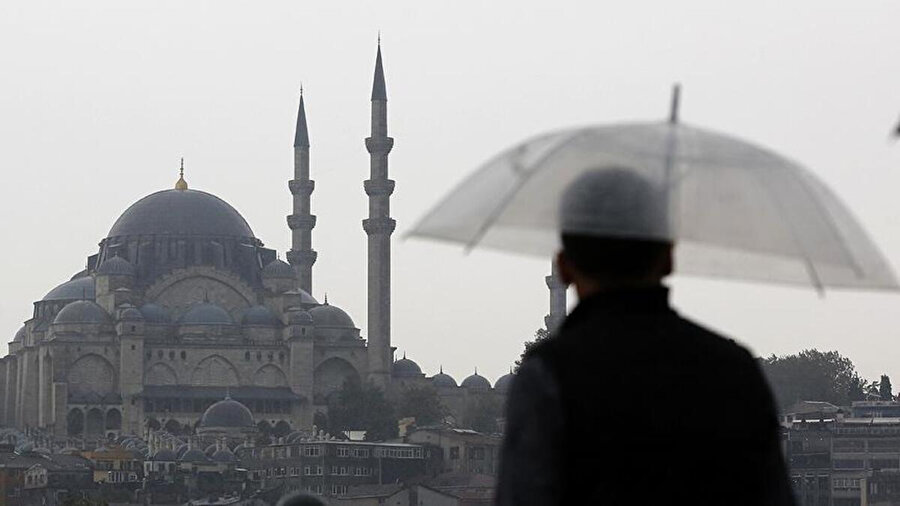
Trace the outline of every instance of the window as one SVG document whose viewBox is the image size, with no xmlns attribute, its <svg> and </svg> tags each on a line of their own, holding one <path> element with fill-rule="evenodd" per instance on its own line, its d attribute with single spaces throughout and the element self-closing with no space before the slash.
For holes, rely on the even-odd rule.
<svg viewBox="0 0 900 506">
<path fill-rule="evenodd" d="M 341 466 L 340 469 L 340 473 L 338 473 L 342 476 L 346 476 L 349 475 L 348 468 L 344 466 Z"/>
<path fill-rule="evenodd" d="M 317 457 L 321 455 L 321 451 L 320 447 L 316 446 L 303 446 L 303 456 L 308 457 Z"/>
<path fill-rule="evenodd" d="M 340 457 L 349 457 L 350 455 L 350 450 L 348 447 L 344 446 L 339 446 L 337 449 L 337 456 Z"/>
<path fill-rule="evenodd" d="M 299 468 L 297 467 L 291 467 L 291 476 L 298 476 L 299 474 Z"/>
<path fill-rule="evenodd" d="M 454 446 L 450 448 L 450 453 L 449 451 L 450 459 L 456 460 L 454 459 L 459 459 L 459 447 Z"/>
<path fill-rule="evenodd" d="M 369 456 L 369 449 L 365 448 L 355 448 L 352 453 L 354 457 L 361 458 L 368 458 Z"/>
<path fill-rule="evenodd" d="M 323 467 L 321 466 L 316 466 L 316 475 L 318 476 L 322 476 L 323 474 Z"/>
<path fill-rule="evenodd" d="M 312 474 L 311 466 L 305 466 L 304 471 L 304 475 L 309 476 L 313 475 Z"/>
<path fill-rule="evenodd" d="M 181 351 L 180 356 L 182 360 L 185 360 L 186 358 L 186 353 L 185 351 Z"/>
<path fill-rule="evenodd" d="M 334 465 L 332 465 L 331 470 L 331 474 L 333 475 L 337 475 L 338 473 L 338 466 Z"/>
</svg>

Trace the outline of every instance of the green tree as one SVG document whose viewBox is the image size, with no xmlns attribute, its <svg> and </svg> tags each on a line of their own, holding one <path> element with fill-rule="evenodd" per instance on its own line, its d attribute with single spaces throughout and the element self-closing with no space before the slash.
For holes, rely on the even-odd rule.
<svg viewBox="0 0 900 506">
<path fill-rule="evenodd" d="M 793 355 L 777 356 L 773 355 L 767 358 L 761 359 L 761 366 L 782 409 L 787 408 L 794 403 L 804 400 L 826 401 L 838 405 L 849 405 L 852 401 L 864 399 L 869 384 L 859 376 L 850 360 L 842 356 L 836 351 L 823 352 L 812 348 Z"/>
<path fill-rule="evenodd" d="M 892 387 L 891 382 L 889 376 L 885 375 L 881 375 L 879 386 L 879 394 L 881 399 L 887 401 L 893 400 Z"/>
<path fill-rule="evenodd" d="M 366 440 L 373 441 L 379 441 L 396 437 L 398 432 L 397 419 L 394 406 L 386 397 L 381 389 L 370 383 L 364 384 L 357 380 L 347 380 L 339 391 L 330 399 L 328 418 L 328 432 L 335 434 L 348 430 L 366 430 Z"/>
<path fill-rule="evenodd" d="M 473 399 L 470 399 L 467 404 L 463 422 L 465 427 L 482 433 L 493 434 L 499 432 L 498 419 L 502 414 L 502 405 L 496 397 L 492 396 L 478 396 Z"/>
<path fill-rule="evenodd" d="M 415 418 L 417 426 L 422 426 L 434 424 L 442 421 L 447 412 L 445 408 L 440 401 L 437 391 L 431 386 L 409 388 L 400 394 L 397 410 L 399 418 L 411 417 Z"/>
<path fill-rule="evenodd" d="M 544 328 L 539 328 L 534 333 L 533 340 L 524 342 L 524 350 L 520 356 L 520 357 L 515 363 L 514 372 L 518 372 L 518 370 L 527 353 L 539 343 L 549 337 L 549 331 Z"/>
</svg>

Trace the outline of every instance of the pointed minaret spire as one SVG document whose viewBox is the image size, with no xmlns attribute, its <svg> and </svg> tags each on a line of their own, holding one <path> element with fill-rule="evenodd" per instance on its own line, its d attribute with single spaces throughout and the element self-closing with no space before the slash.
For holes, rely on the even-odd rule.
<svg viewBox="0 0 900 506">
<path fill-rule="evenodd" d="M 317 252 L 311 248 L 311 234 L 316 222 L 316 216 L 311 214 L 311 195 L 314 189 L 314 181 L 310 180 L 309 152 L 310 148 L 302 84 L 301 84 L 294 143 L 294 179 L 289 182 L 289 188 L 293 197 L 293 213 L 287 217 L 288 224 L 292 234 L 291 250 L 287 252 L 287 259 L 296 272 L 300 288 L 308 293 L 312 293 L 312 268 L 317 258 Z"/>
<path fill-rule="evenodd" d="M 382 59 L 380 40 L 380 33 L 379 36 L 376 61 L 373 83 L 371 100 L 374 101 L 378 100 L 383 101 L 387 101 L 385 80 L 383 68 Z"/>
<path fill-rule="evenodd" d="M 386 388 L 390 380 L 391 366 L 391 237 L 397 223 L 390 216 L 390 197 L 394 190 L 394 181 L 388 177 L 388 157 L 393 145 L 393 139 L 387 135 L 387 101 L 380 43 L 379 39 L 376 60 L 371 102 L 371 135 L 364 141 L 370 156 L 370 178 L 364 182 L 364 188 L 369 200 L 369 217 L 363 221 L 363 227 L 368 237 L 368 262 L 367 266 L 368 306 L 367 318 L 369 377 L 378 387 Z"/>
</svg>

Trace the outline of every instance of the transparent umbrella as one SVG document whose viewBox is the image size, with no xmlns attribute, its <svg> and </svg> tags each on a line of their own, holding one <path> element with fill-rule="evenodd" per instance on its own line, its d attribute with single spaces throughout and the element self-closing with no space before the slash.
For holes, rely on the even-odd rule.
<svg viewBox="0 0 900 506">
<path fill-rule="evenodd" d="M 722 134 L 677 122 L 674 105 L 671 121 L 604 125 L 553 132 L 529 139 L 497 155 L 456 187 L 411 230 L 410 236 L 457 242 L 469 248 L 482 247 L 549 257 L 558 249 L 558 207 L 563 190 L 585 171 L 617 166 L 633 170 L 661 188 L 660 205 L 666 207 L 667 226 L 651 233 L 634 227 L 634 217 L 643 210 L 619 207 L 620 218 L 583 232 L 598 235 L 674 240 L 676 244 L 676 270 L 681 273 L 827 288 L 880 289 L 896 290 L 898 286 L 890 265 L 848 209 L 827 186 L 799 164 L 762 147 Z"/>
</svg>

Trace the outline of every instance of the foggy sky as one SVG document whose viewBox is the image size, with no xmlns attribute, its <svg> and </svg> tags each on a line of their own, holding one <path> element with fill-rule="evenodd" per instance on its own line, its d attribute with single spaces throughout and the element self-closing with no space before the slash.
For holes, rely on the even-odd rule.
<svg viewBox="0 0 900 506">
<path fill-rule="evenodd" d="M 315 230 L 314 296 L 345 308 L 366 336 L 365 236 L 360 223 L 368 209 L 361 182 L 368 177 L 369 100 L 377 31 L 381 29 L 389 104 L 389 133 L 397 140 L 390 156 L 391 177 L 397 181 L 391 212 L 398 223 L 393 252 L 393 344 L 433 375 L 441 365 L 459 381 L 476 368 L 491 380 L 506 372 L 549 309 L 544 279 L 550 263 L 522 257 L 477 251 L 467 256 L 458 248 L 400 237 L 445 192 L 497 151 L 540 131 L 573 125 L 665 117 L 671 82 L 683 83 L 681 118 L 687 123 L 720 130 L 770 147 L 808 166 L 846 201 L 896 267 L 900 263 L 900 146 L 887 139 L 900 114 L 900 6 L 897 2 L 757 1 L 738 9 L 733 2 L 450 2 L 174 2 L 0 2 L 0 144 L 3 282 L 0 289 L 0 334 L 5 343 L 31 314 L 33 302 L 79 270 L 121 212 L 143 195 L 174 186 L 179 158 L 184 155 L 188 185 L 220 196 L 241 212 L 263 243 L 284 253 L 291 241 L 285 218 L 292 204 L 286 181 L 292 177 L 292 144 L 299 85 L 303 82 L 310 132 Z M 883 373 L 900 375 L 900 295 L 831 292 L 822 299 L 814 291 L 730 282 L 675 278 L 676 307 L 765 355 L 791 353 L 810 347 L 840 350 L 869 379 Z"/>
</svg>

